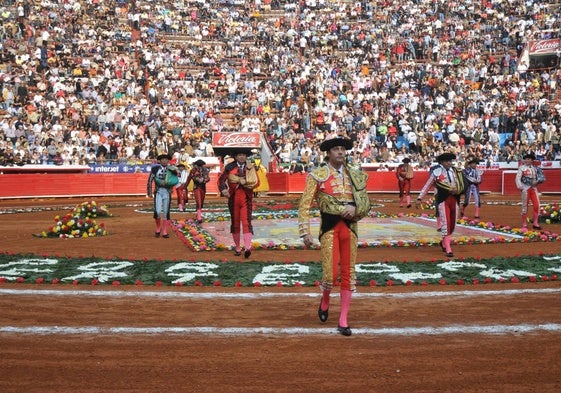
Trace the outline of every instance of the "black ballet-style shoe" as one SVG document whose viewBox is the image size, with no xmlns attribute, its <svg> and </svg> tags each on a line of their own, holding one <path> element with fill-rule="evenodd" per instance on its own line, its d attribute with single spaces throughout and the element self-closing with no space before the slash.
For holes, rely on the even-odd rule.
<svg viewBox="0 0 561 393">
<path fill-rule="evenodd" d="M 534 225 L 531 227 L 536 230 L 541 230 L 542 228 L 541 226 L 537 225 L 538 226 Z"/>
<path fill-rule="evenodd" d="M 241 251 L 235 251 L 234 255 L 237 256 L 241 256 Z"/>
<path fill-rule="evenodd" d="M 160 237 L 160 232 L 155 232 L 155 236 L 156 238 Z"/>
<path fill-rule="evenodd" d="M 322 297 L 320 300 L 320 304 L 318 308 L 318 316 L 321 322 L 325 323 L 327 320 L 328 319 L 329 309 L 325 310 L 321 310 L 322 299 L 323 301 Z"/>
<path fill-rule="evenodd" d="M 168 237 L 169 239 L 169 234 L 165 234 L 163 235 L 162 236 L 162 237 L 167 239 Z"/>
<path fill-rule="evenodd" d="M 446 255 L 446 257 L 453 257 L 454 256 L 453 252 L 447 252 Z"/>
<path fill-rule="evenodd" d="M 250 251 L 252 250 L 245 250 L 244 252 L 244 256 L 246 259 L 250 257 L 252 252 Z"/>
<path fill-rule="evenodd" d="M 340 334 L 344 336 L 351 336 L 352 334 L 352 332 L 350 326 L 344 327 L 343 327 L 339 325 L 337 329 Z"/>
</svg>

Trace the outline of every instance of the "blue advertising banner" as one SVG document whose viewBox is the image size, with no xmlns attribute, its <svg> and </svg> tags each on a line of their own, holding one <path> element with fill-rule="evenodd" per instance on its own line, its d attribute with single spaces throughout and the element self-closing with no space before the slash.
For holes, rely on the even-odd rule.
<svg viewBox="0 0 561 393">
<path fill-rule="evenodd" d="M 147 164 L 138 165 L 116 164 L 111 164 L 103 165 L 91 164 L 93 165 L 88 165 L 89 167 L 88 173 L 94 174 L 99 173 L 149 173 L 151 165 Z"/>
</svg>

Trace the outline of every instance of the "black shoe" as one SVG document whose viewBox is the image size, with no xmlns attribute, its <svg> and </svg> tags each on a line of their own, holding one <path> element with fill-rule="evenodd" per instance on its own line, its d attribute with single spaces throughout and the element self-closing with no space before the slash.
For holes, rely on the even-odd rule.
<svg viewBox="0 0 561 393">
<path fill-rule="evenodd" d="M 167 239 L 168 237 L 169 239 L 169 234 L 164 234 L 166 235 L 162 235 L 162 237 Z"/>
<path fill-rule="evenodd" d="M 443 252 L 446 252 L 446 248 L 444 246 L 442 241 L 440 241 L 440 245 Z"/>
<path fill-rule="evenodd" d="M 235 251 L 234 255 L 237 256 L 241 256 L 241 251 Z"/>
<path fill-rule="evenodd" d="M 542 228 L 542 227 L 538 225 L 538 226 L 533 225 L 532 228 L 536 230 L 541 230 Z"/>
<path fill-rule="evenodd" d="M 339 333 L 345 336 L 351 336 L 352 334 L 351 328 L 349 326 L 345 327 L 338 325 L 338 327 L 337 329 Z"/>
<path fill-rule="evenodd" d="M 245 250 L 244 252 L 244 256 L 246 259 L 250 257 L 252 252 L 250 251 L 252 250 Z"/>
<path fill-rule="evenodd" d="M 323 298 L 320 299 L 320 304 L 318 308 L 318 316 L 321 322 L 325 323 L 327 320 L 328 319 L 329 309 L 325 310 L 322 310 L 321 307 L 322 302 Z"/>
<path fill-rule="evenodd" d="M 446 255 L 446 257 L 453 257 L 454 256 L 453 252 L 447 252 Z"/>
<path fill-rule="evenodd" d="M 437 228 L 436 230 L 437 232 L 441 232 L 441 228 Z"/>
<path fill-rule="evenodd" d="M 411 204 L 409 204 L 405 207 L 409 209 L 410 207 L 411 209 Z"/>
<path fill-rule="evenodd" d="M 155 237 L 160 237 L 160 232 L 155 232 Z"/>
<path fill-rule="evenodd" d="M 200 225 L 201 224 L 203 223 L 203 220 L 196 220 L 196 223 Z"/>
</svg>

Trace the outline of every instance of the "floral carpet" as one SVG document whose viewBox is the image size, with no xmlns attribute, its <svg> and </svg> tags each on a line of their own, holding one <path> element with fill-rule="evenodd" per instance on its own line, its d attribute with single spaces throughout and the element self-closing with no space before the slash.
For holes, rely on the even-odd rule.
<svg viewBox="0 0 561 393">
<path fill-rule="evenodd" d="M 438 243 L 441 238 L 440 233 L 436 231 L 436 220 L 432 218 L 408 216 L 404 217 L 366 218 L 359 223 L 359 243 L 363 246 L 371 246 L 396 245 L 400 243 L 416 243 L 427 244 Z M 297 218 L 285 218 L 287 219 L 264 220 L 253 220 L 254 232 L 253 242 L 259 246 L 255 248 L 293 248 L 301 246 L 302 242 L 299 236 Z M 484 243 L 500 236 L 507 240 L 523 238 L 516 233 L 506 234 L 489 229 L 462 225 L 457 225 L 455 232 L 456 239 L 471 239 L 472 241 Z M 222 221 L 203 223 L 202 228 L 212 236 L 217 244 L 224 244 L 228 245 L 232 243 L 230 232 L 230 222 Z M 312 234 L 319 234 L 319 218 L 315 217 L 311 221 Z"/>
</svg>

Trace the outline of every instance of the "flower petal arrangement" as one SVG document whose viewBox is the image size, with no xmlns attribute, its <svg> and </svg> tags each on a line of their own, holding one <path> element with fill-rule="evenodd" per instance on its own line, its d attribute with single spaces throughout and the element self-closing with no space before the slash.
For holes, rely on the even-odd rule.
<svg viewBox="0 0 561 393">
<path fill-rule="evenodd" d="M 35 237 L 48 238 L 85 238 L 109 235 L 104 223 L 97 223 L 93 218 L 102 216 L 107 217 L 111 217 L 112 215 L 105 206 L 100 206 L 94 201 L 89 201 L 76 206 L 73 211 L 62 216 L 57 214 L 54 218 L 55 224 L 39 234 L 34 234 Z"/>
<path fill-rule="evenodd" d="M 547 223 L 545 224 L 557 223 L 561 222 L 560 207 L 558 203 L 547 204 L 542 206 L 540 210 L 540 221 Z"/>
<path fill-rule="evenodd" d="M 80 204 L 75 207 L 73 213 L 81 217 L 95 218 L 100 217 L 111 217 L 112 215 L 108 210 L 107 206 L 103 205 L 98 205 L 95 201 L 87 201 Z"/>
</svg>

